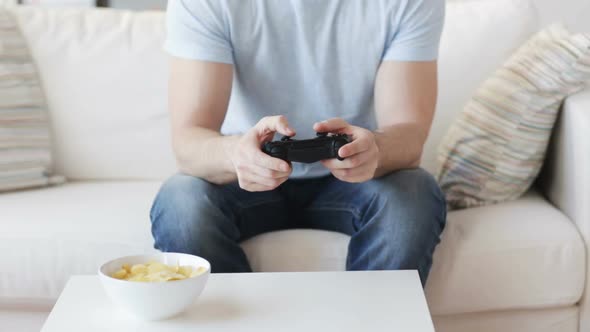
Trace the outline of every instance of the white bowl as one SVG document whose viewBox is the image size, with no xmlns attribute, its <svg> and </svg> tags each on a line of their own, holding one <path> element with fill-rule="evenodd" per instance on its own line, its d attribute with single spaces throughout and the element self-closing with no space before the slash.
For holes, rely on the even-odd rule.
<svg viewBox="0 0 590 332">
<path fill-rule="evenodd" d="M 155 253 L 157 254 L 121 257 L 103 264 L 97 272 L 108 295 L 118 306 L 142 320 L 159 320 L 171 317 L 184 311 L 199 297 L 205 286 L 210 273 L 210 262 L 200 257 L 188 254 L 174 253 Z M 153 261 L 159 262 L 169 265 L 189 265 L 195 268 L 201 266 L 207 268 L 206 272 L 198 276 L 181 280 L 162 282 L 136 282 L 121 280 L 111 277 L 113 273 L 121 268 L 123 264 L 145 264 Z"/>
</svg>

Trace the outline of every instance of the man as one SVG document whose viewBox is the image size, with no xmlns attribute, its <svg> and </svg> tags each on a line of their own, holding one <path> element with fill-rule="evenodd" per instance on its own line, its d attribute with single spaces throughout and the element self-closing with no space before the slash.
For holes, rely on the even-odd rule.
<svg viewBox="0 0 590 332">
<path fill-rule="evenodd" d="M 213 272 L 246 272 L 252 270 L 238 242 L 261 233 L 288 228 L 315 228 L 341 232 L 351 235 L 346 267 L 350 270 L 417 269 L 424 284 L 430 269 L 433 254 L 446 220 L 445 201 L 434 179 L 426 172 L 418 168 L 422 150 L 433 118 L 437 92 L 437 53 L 444 17 L 444 0 L 170 0 L 167 17 L 168 35 L 165 48 L 171 54 L 169 95 L 174 149 L 181 173 L 172 177 L 163 185 L 152 208 L 151 217 L 155 247 L 163 251 L 184 252 L 202 256 L 211 262 Z M 347 133 L 353 140 L 337 152 L 344 160 L 333 159 L 314 164 L 289 163 L 263 154 L 260 146 L 277 134 L 313 138 L 316 132 Z"/>
</svg>

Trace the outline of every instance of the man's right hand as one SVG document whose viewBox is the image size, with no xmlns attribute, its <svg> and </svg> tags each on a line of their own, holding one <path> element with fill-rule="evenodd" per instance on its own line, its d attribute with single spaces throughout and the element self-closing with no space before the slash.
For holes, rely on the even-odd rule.
<svg viewBox="0 0 590 332">
<path fill-rule="evenodd" d="M 263 117 L 256 125 L 240 138 L 230 154 L 230 158 L 238 178 L 239 186 L 243 189 L 251 192 L 268 191 L 275 189 L 287 180 L 292 171 L 291 166 L 283 160 L 271 157 L 261 151 L 262 144 L 273 139 L 275 133 L 279 133 L 287 136 L 295 136 L 295 131 L 289 125 L 287 119 L 283 116 Z"/>
</svg>

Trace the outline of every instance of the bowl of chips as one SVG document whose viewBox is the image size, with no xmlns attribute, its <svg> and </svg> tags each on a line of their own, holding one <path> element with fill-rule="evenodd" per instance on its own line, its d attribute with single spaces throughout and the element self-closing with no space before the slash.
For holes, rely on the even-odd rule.
<svg viewBox="0 0 590 332">
<path fill-rule="evenodd" d="M 199 296 L 205 287 L 210 271 L 210 263 L 206 260 L 197 256 L 179 253 L 158 253 L 149 255 L 126 256 L 112 260 L 102 265 L 98 271 L 99 277 L 108 295 L 114 303 L 124 310 L 142 320 L 160 320 L 174 316 L 186 310 Z"/>
</svg>

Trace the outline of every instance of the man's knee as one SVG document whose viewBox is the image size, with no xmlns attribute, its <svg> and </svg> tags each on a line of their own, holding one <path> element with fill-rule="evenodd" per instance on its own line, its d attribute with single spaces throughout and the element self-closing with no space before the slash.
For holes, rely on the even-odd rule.
<svg viewBox="0 0 590 332">
<path fill-rule="evenodd" d="M 415 201 L 419 203 L 431 202 L 435 205 L 445 206 L 445 202 L 444 197 L 434 177 L 430 173 L 420 168 L 393 172 L 381 178 L 374 180 L 379 192 L 381 192 L 393 200 L 398 200 Z"/>
<path fill-rule="evenodd" d="M 373 186 L 384 204 L 390 206 L 390 210 L 395 210 L 397 214 L 404 214 L 411 219 L 419 219 L 426 222 L 437 221 L 443 228 L 446 218 L 446 202 L 443 194 L 433 176 L 425 170 L 419 168 L 394 172 L 374 181 Z"/>
<path fill-rule="evenodd" d="M 215 219 L 220 216 L 221 211 L 218 205 L 220 200 L 220 187 L 195 177 L 179 174 L 173 176 L 163 184 L 154 202 L 150 215 L 152 226 L 152 232 L 155 242 L 155 247 L 163 251 L 169 251 L 194 252 L 200 250 L 197 248 L 207 246 L 206 242 L 213 238 L 213 234 L 219 231 L 216 227 Z"/>
<path fill-rule="evenodd" d="M 427 172 L 421 169 L 414 169 L 395 172 L 375 181 L 375 188 L 381 209 L 379 221 L 380 235 L 389 239 L 383 242 L 388 246 L 392 246 L 399 260 L 400 267 L 407 268 L 416 268 L 425 257 L 429 257 L 435 246 L 439 241 L 439 237 L 444 228 L 446 220 L 446 203 L 443 195 L 434 178 Z"/>
<path fill-rule="evenodd" d="M 189 217 L 195 217 L 195 215 L 201 212 L 205 205 L 211 203 L 211 197 L 214 193 L 213 185 L 199 178 L 194 177 L 181 174 L 177 174 L 168 179 L 162 186 L 153 204 L 150 214 L 151 220 L 157 219 L 163 214 L 168 214 L 175 219 L 181 219 L 185 220 Z"/>
</svg>

